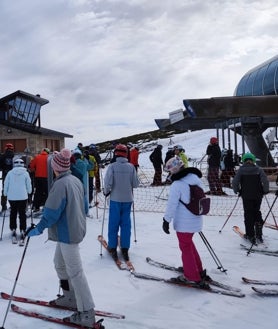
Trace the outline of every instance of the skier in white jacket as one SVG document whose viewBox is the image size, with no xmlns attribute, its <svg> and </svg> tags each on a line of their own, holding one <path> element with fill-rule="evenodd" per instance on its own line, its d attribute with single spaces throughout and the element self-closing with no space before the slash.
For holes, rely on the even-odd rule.
<svg viewBox="0 0 278 329">
<path fill-rule="evenodd" d="M 206 281 L 210 278 L 206 274 L 206 270 L 203 269 L 202 262 L 193 241 L 193 236 L 195 232 L 201 232 L 203 224 L 203 219 L 201 215 L 195 215 L 186 208 L 182 203 L 188 204 L 190 201 L 190 189 L 189 185 L 197 185 L 202 187 L 202 183 L 201 180 L 202 174 L 199 169 L 192 167 L 185 168 L 183 162 L 178 158 L 176 157 L 169 160 L 166 164 L 166 169 L 171 174 L 170 178 L 172 182 L 170 189 L 167 205 L 163 220 L 163 229 L 166 234 L 170 233 L 169 228 L 169 224 L 173 219 L 173 227 L 176 232 L 179 243 L 179 247 L 181 251 L 182 255 L 183 271 L 184 275 L 182 275 L 177 278 L 172 279 L 206 287 L 205 279 Z"/>
<path fill-rule="evenodd" d="M 20 239 L 24 240 L 25 236 L 26 226 L 26 207 L 28 198 L 28 194 L 31 194 L 32 190 L 30 175 L 29 174 L 24 166 L 24 162 L 21 158 L 17 158 L 13 160 L 13 169 L 9 171 L 5 179 L 4 184 L 4 189 L 3 193 L 7 198 L 9 202 L 11 207 L 10 216 L 10 228 L 12 232 L 12 237 L 16 238 L 17 220 L 17 214 L 19 214 L 20 225 L 20 233 L 21 231 Z"/>
</svg>

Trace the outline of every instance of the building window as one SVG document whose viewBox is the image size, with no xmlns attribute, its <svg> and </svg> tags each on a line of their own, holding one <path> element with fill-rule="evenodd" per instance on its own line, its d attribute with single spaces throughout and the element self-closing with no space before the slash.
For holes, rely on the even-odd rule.
<svg viewBox="0 0 278 329">
<path fill-rule="evenodd" d="M 8 102 L 9 109 L 8 112 L 7 116 L 8 116 L 6 119 L 11 122 L 20 123 L 26 123 L 34 125 L 35 124 L 40 112 L 41 105 L 36 102 L 31 101 L 23 98 L 19 96 L 18 96 Z"/>
</svg>

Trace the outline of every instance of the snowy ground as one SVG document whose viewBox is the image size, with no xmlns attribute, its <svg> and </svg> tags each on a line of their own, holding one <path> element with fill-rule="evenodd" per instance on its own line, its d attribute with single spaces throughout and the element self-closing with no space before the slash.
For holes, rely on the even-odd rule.
<svg viewBox="0 0 278 329">
<path fill-rule="evenodd" d="M 220 272 L 198 234 L 194 237 L 196 244 L 208 273 L 215 279 L 241 288 L 247 297 L 241 299 L 232 297 L 216 295 L 205 292 L 134 278 L 126 271 L 120 271 L 114 264 L 104 249 L 102 258 L 100 254 L 100 246 L 97 240 L 97 235 L 101 232 L 102 216 L 103 211 L 99 210 L 99 218 L 88 219 L 88 233 L 81 247 L 83 262 L 97 308 L 125 314 L 127 318 L 123 320 L 105 319 L 106 328 L 136 329 L 197 328 L 225 328 L 229 329 L 258 328 L 277 329 L 277 297 L 261 297 L 252 292 L 251 287 L 241 282 L 241 276 L 277 280 L 277 257 L 254 254 L 249 256 L 239 247 L 240 238 L 232 232 L 232 225 L 239 224 L 242 228 L 242 219 L 231 217 L 221 234 L 217 233 L 225 221 L 225 217 L 206 217 L 203 231 L 223 265 L 228 270 L 226 274 Z M 170 235 L 164 234 L 161 228 L 162 219 L 161 214 L 151 213 L 135 213 L 137 243 L 134 242 L 134 231 L 132 237 L 132 245 L 130 251 L 130 255 L 137 271 L 159 275 L 166 278 L 176 275 L 169 271 L 156 268 L 146 263 L 146 256 L 173 265 L 181 265 L 176 236 L 172 228 Z M 15 294 L 48 300 L 54 298 L 58 291 L 58 282 L 52 261 L 55 246 L 53 242 L 46 242 L 47 236 L 45 232 L 42 236 L 31 238 L 26 253 L 17 283 Z M 1 267 L 0 282 L 1 290 L 10 293 L 14 284 L 23 251 L 22 247 L 10 243 L 8 225 L 5 225 L 3 240 L 1 244 Z M 9 312 L 5 325 L 6 329 L 26 328 L 55 329 L 61 326 L 25 317 Z M 278 245 L 278 232 L 265 228 L 265 239 L 272 245 Z M 41 307 L 21 304 L 22 306 L 56 316 L 64 316 L 67 312 L 49 310 Z M 8 302 L 0 299 L 1 316 L 4 317 Z M 105 236 L 107 232 L 107 219 L 105 219 Z"/>
<path fill-rule="evenodd" d="M 96 304 L 95 308 L 125 314 L 126 318 L 122 320 L 104 318 L 105 329 L 166 329 L 170 328 L 223 329 L 272 329 L 277 328 L 277 297 L 260 297 L 253 292 L 250 286 L 243 283 L 241 277 L 243 276 L 260 279 L 278 280 L 277 271 L 277 257 L 254 254 L 246 256 L 246 252 L 240 248 L 240 239 L 232 230 L 232 225 L 238 225 L 243 228 L 243 218 L 232 216 L 220 235 L 219 231 L 228 216 L 205 216 L 203 232 L 223 265 L 227 270 L 226 274 L 219 271 L 215 263 L 198 234 L 194 238 L 205 268 L 214 279 L 241 288 L 246 295 L 243 299 L 212 294 L 202 291 L 174 286 L 159 282 L 147 281 L 132 277 L 128 271 L 119 271 L 105 250 L 100 257 L 100 245 L 96 238 L 101 232 L 102 222 L 104 217 L 104 236 L 107 237 L 107 211 L 103 217 L 103 209 L 98 209 L 98 216 L 94 207 L 91 211 L 93 218 L 88 219 L 87 235 L 80 247 L 84 267 Z M 181 262 L 176 235 L 171 226 L 171 235 L 166 235 L 161 229 L 163 213 L 154 212 L 136 212 L 132 220 L 136 224 L 133 228 L 130 256 L 137 271 L 162 276 L 166 278 L 177 275 L 172 272 L 150 266 L 145 260 L 147 256 L 171 265 L 180 266 Z M 55 243 L 48 241 L 46 230 L 42 236 L 30 238 L 23 263 L 16 284 L 15 295 L 20 295 L 47 300 L 53 299 L 58 292 L 58 281 L 52 261 L 54 255 Z M 0 260 L 1 264 L 0 279 L 1 291 L 11 293 L 23 254 L 24 248 L 11 244 L 8 221 L 6 217 L 3 238 L 0 242 Z M 5 322 L 5 329 L 29 328 L 52 329 L 64 328 L 62 326 L 22 316 L 10 311 Z M 264 236 L 271 249 L 278 249 L 278 232 L 265 227 Z M 16 303 L 20 306 L 55 316 L 66 316 L 69 312 L 52 310 L 37 306 Z M 0 300 L 0 326 L 6 312 L 8 301 Z M 193 156 L 195 151 L 193 143 L 188 151 Z M 202 134 L 199 138 L 208 141 L 209 135 Z M 205 149 L 206 144 L 201 147 Z"/>
</svg>

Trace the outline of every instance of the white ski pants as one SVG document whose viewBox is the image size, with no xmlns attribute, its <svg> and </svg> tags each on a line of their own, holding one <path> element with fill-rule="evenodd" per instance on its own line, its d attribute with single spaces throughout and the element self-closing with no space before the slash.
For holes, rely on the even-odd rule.
<svg viewBox="0 0 278 329">
<path fill-rule="evenodd" d="M 78 244 L 69 244 L 57 242 L 54 258 L 54 263 L 57 274 L 60 280 L 68 280 L 71 288 L 74 290 L 77 306 L 78 312 L 87 311 L 95 307 L 95 306 L 85 274 L 83 270 Z"/>
</svg>

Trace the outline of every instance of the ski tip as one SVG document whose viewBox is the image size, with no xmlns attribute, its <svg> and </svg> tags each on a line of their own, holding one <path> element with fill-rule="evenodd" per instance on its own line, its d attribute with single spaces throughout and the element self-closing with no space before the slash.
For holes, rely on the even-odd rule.
<svg viewBox="0 0 278 329">
<path fill-rule="evenodd" d="M 150 257 L 146 257 L 146 261 L 149 262 L 150 261 Z"/>
</svg>

